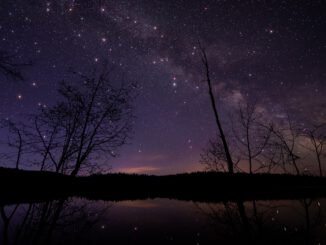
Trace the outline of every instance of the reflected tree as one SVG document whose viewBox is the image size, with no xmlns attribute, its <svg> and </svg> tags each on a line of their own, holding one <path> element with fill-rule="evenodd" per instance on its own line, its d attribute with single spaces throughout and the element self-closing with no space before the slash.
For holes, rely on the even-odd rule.
<svg viewBox="0 0 326 245">
<path fill-rule="evenodd" d="M 7 212 L 5 206 L 0 206 L 0 212 L 3 223 L 3 233 L 2 231 L 3 239 L 3 244 L 5 245 L 9 244 L 9 229 L 10 223 L 19 206 L 19 204 L 16 204 L 12 209 Z"/>
<path fill-rule="evenodd" d="M 320 200 L 305 199 L 297 201 L 277 202 L 255 201 L 255 206 L 250 207 L 250 201 L 245 202 L 241 201 L 230 202 L 226 202 L 215 204 L 196 204 L 196 206 L 210 221 L 211 226 L 215 230 L 219 242 L 223 241 L 229 244 L 318 244 L 322 238 L 324 226 L 324 218 L 322 212 Z M 285 216 L 280 217 L 280 212 L 283 212 Z M 303 219 L 297 217 L 299 213 Z M 299 223 L 296 223 L 296 218 Z"/>
<path fill-rule="evenodd" d="M 64 235 L 65 241 L 74 240 L 78 237 L 84 237 L 93 227 L 99 223 L 104 215 L 103 214 L 111 207 L 110 205 L 98 206 L 94 206 L 92 202 L 79 200 L 79 202 L 74 203 L 75 200 L 60 199 L 62 200 L 49 201 L 44 203 L 23 205 L 15 205 L 9 208 L 0 207 L 1 217 L 4 224 L 3 228 L 3 241 L 5 245 L 10 244 L 34 244 L 56 244 L 57 239 L 61 240 Z M 12 222 L 14 215 L 20 216 L 19 218 L 20 222 Z"/>
</svg>

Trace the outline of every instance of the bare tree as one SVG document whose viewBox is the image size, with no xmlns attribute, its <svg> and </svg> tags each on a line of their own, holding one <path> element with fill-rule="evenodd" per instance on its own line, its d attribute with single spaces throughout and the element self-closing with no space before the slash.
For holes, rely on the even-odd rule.
<svg viewBox="0 0 326 245">
<path fill-rule="evenodd" d="M 325 128 L 325 124 L 320 124 L 322 125 L 316 125 L 314 126 L 310 129 L 305 129 L 304 132 L 304 136 L 308 137 L 308 138 L 310 142 L 310 146 L 308 146 L 304 145 L 304 147 L 312 152 L 315 156 L 318 165 L 319 175 L 323 177 L 322 162 L 322 158 L 324 150 L 324 147 L 326 143 Z"/>
<path fill-rule="evenodd" d="M 228 143 L 227 142 L 223 128 L 220 120 L 216 105 L 215 98 L 213 91 L 212 86 L 210 75 L 210 70 L 208 61 L 205 49 L 200 45 L 201 52 L 202 56 L 202 62 L 204 66 L 206 75 L 206 81 L 208 85 L 208 91 L 211 102 L 212 109 L 214 113 L 215 119 L 215 121 L 217 125 L 219 133 L 219 136 L 222 142 L 223 147 L 226 160 L 228 168 L 228 172 L 230 173 L 234 173 L 234 163 L 231 156 Z"/>
<path fill-rule="evenodd" d="M 204 165 L 205 165 L 205 169 L 209 171 L 220 171 L 227 172 L 228 170 L 228 166 L 223 145 L 219 136 L 218 138 L 210 139 L 207 145 L 202 151 L 200 155 L 200 163 Z M 240 163 L 240 157 L 235 153 L 237 152 L 232 152 L 232 157 L 237 160 L 233 160 L 234 164 L 234 169 L 236 169 L 240 171 L 242 171 L 238 166 L 239 161 Z"/>
<path fill-rule="evenodd" d="M 14 149 L 14 151 L 13 156 L 14 154 L 15 168 L 18 170 L 21 162 L 22 155 L 27 152 L 27 146 L 24 133 L 25 131 L 25 126 L 22 124 L 17 124 L 9 120 L 2 120 L 0 124 L 2 128 L 4 128 L 8 129 L 9 136 L 6 143 L 9 147 L 9 148 Z M 11 159 L 11 152 L 6 154 L 6 158 Z"/>
<path fill-rule="evenodd" d="M 271 134 L 271 130 L 263 125 L 261 121 L 262 114 L 257 112 L 256 104 L 251 104 L 248 102 L 244 105 L 239 105 L 238 116 L 230 118 L 232 126 L 233 137 L 231 142 L 229 142 L 229 147 L 233 160 L 233 166 L 239 170 L 242 171 L 238 165 L 241 160 L 248 162 L 249 172 L 251 174 L 262 169 L 266 169 L 267 164 L 264 164 L 262 155 L 266 148 Z M 227 161 L 223 145 L 219 137 L 216 139 L 211 139 L 206 147 L 201 154 L 201 158 L 200 163 L 206 165 L 207 169 L 215 171 L 225 170 L 224 166 Z"/>
<path fill-rule="evenodd" d="M 273 125 L 267 125 L 271 131 L 271 139 L 269 144 L 270 152 L 272 152 L 272 157 L 270 157 L 271 163 L 275 166 L 281 165 L 286 172 L 286 166 L 291 165 L 296 173 L 296 174 L 300 175 L 300 170 L 298 165 L 298 161 L 301 157 L 297 154 L 297 148 L 299 144 L 300 133 L 300 129 L 294 125 L 290 118 L 287 114 L 287 118 L 283 125 L 279 126 Z"/>
<path fill-rule="evenodd" d="M 114 156 L 117 148 L 125 144 L 131 132 L 133 119 L 132 108 L 130 103 L 133 96 L 134 85 L 126 86 L 115 88 L 108 79 L 108 72 L 105 71 L 98 75 L 95 74 L 91 77 L 80 75 L 84 82 L 78 86 L 70 85 L 65 82 L 61 83 L 59 91 L 63 97 L 63 101 L 50 108 L 44 108 L 39 116 L 35 120 L 35 124 L 36 130 L 43 148 L 43 159 L 49 159 L 50 163 L 55 166 L 55 172 L 65 172 L 71 168 L 70 175 L 75 176 L 83 166 L 86 166 L 96 155 L 107 154 Z"/>
<path fill-rule="evenodd" d="M 225 172 L 226 171 L 225 166 L 226 161 L 225 154 L 223 147 L 220 142 L 216 139 L 210 139 L 206 147 L 205 147 L 200 155 L 200 163 L 204 165 L 205 165 L 206 170 L 211 171 L 221 171 Z"/>
<path fill-rule="evenodd" d="M 244 105 L 239 104 L 239 108 L 238 119 L 235 119 L 236 123 L 236 128 L 233 122 L 233 132 L 236 139 L 237 143 L 240 153 L 240 157 L 248 162 L 249 166 L 249 173 L 252 174 L 253 172 L 265 167 L 260 158 L 260 157 L 265 149 L 270 138 L 271 131 L 269 127 L 263 126 L 261 120 L 262 114 L 257 112 L 257 108 L 256 103 L 251 103 L 247 101 Z M 260 165 L 254 171 L 254 163 L 258 163 Z"/>
<path fill-rule="evenodd" d="M 14 56 L 10 55 L 6 52 L 0 50 L 0 74 L 8 78 L 16 80 L 22 80 L 25 78 L 24 77 L 21 70 L 24 67 L 31 65 L 31 63 L 19 63 L 15 61 Z"/>
<path fill-rule="evenodd" d="M 108 72 L 106 69 L 102 72 L 98 73 L 94 72 L 91 76 L 87 76 L 78 74 L 80 80 L 79 83 L 69 83 L 65 81 L 61 82 L 58 91 L 62 98 L 61 100 L 52 106 L 41 109 L 39 113 L 30 117 L 31 125 L 20 127 L 10 123 L 10 129 L 17 139 L 12 145 L 18 150 L 16 167 L 18 167 L 22 148 L 27 148 L 31 158 L 39 165 L 41 171 L 46 170 L 58 172 L 75 176 L 82 169 L 88 169 L 98 167 L 100 160 L 105 160 L 107 156 L 115 156 L 118 148 L 128 142 L 131 135 L 134 119 L 131 100 L 134 98 L 135 84 L 123 85 L 113 85 L 108 78 Z"/>
</svg>

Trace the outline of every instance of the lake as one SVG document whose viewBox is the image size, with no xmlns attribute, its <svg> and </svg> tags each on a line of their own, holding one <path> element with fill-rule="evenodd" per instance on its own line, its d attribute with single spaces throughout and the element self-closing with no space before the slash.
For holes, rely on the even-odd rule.
<svg viewBox="0 0 326 245">
<path fill-rule="evenodd" d="M 209 203 L 163 199 L 154 199 L 123 201 L 115 202 L 98 200 L 94 201 L 81 198 L 70 198 L 40 203 L 12 205 L 1 207 L 1 244 L 155 244 L 291 244 L 326 244 L 326 199 L 279 200 L 271 201 L 238 201 L 214 203 Z"/>
</svg>

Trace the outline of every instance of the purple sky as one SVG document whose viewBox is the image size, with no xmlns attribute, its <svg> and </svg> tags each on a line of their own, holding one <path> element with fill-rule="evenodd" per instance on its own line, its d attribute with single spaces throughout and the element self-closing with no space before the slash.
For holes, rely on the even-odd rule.
<svg viewBox="0 0 326 245">
<path fill-rule="evenodd" d="M 53 104 L 57 99 L 56 87 L 59 81 L 67 77 L 68 68 L 85 72 L 107 59 L 113 68 L 112 79 L 118 81 L 137 81 L 141 89 L 135 105 L 136 123 L 134 136 L 130 144 L 121 149 L 119 159 L 108 159 L 107 164 L 112 166 L 114 171 L 163 174 L 201 169 L 199 153 L 216 131 L 213 115 L 211 110 L 198 49 L 198 39 L 206 47 L 213 74 L 214 90 L 219 96 L 218 107 L 225 121 L 239 101 L 256 100 L 265 113 L 272 117 L 283 117 L 288 110 L 295 120 L 302 123 L 315 123 L 326 122 L 325 106 L 326 102 L 326 4 L 322 1 L 212 1 L 187 0 L 93 1 L 73 0 L 43 1 L 3 0 L 0 4 L 0 48 L 16 55 L 19 61 L 33 61 L 33 66 L 24 69 L 25 81 L 8 81 L 2 76 L 0 94 L 1 98 L 0 111 L 1 118 L 23 119 L 22 114 L 32 112 L 40 106 Z"/>
</svg>

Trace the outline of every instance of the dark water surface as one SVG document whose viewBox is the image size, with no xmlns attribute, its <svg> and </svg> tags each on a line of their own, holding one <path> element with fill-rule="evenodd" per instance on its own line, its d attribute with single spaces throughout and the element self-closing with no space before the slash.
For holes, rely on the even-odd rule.
<svg viewBox="0 0 326 245">
<path fill-rule="evenodd" d="M 326 199 L 313 199 L 266 201 L 246 201 L 215 203 L 204 203 L 163 199 L 154 199 L 112 202 L 106 201 L 94 201 L 77 198 L 70 198 L 42 203 L 12 205 L 1 207 L 1 244 L 155 244 L 291 244 L 326 244 Z"/>
</svg>

